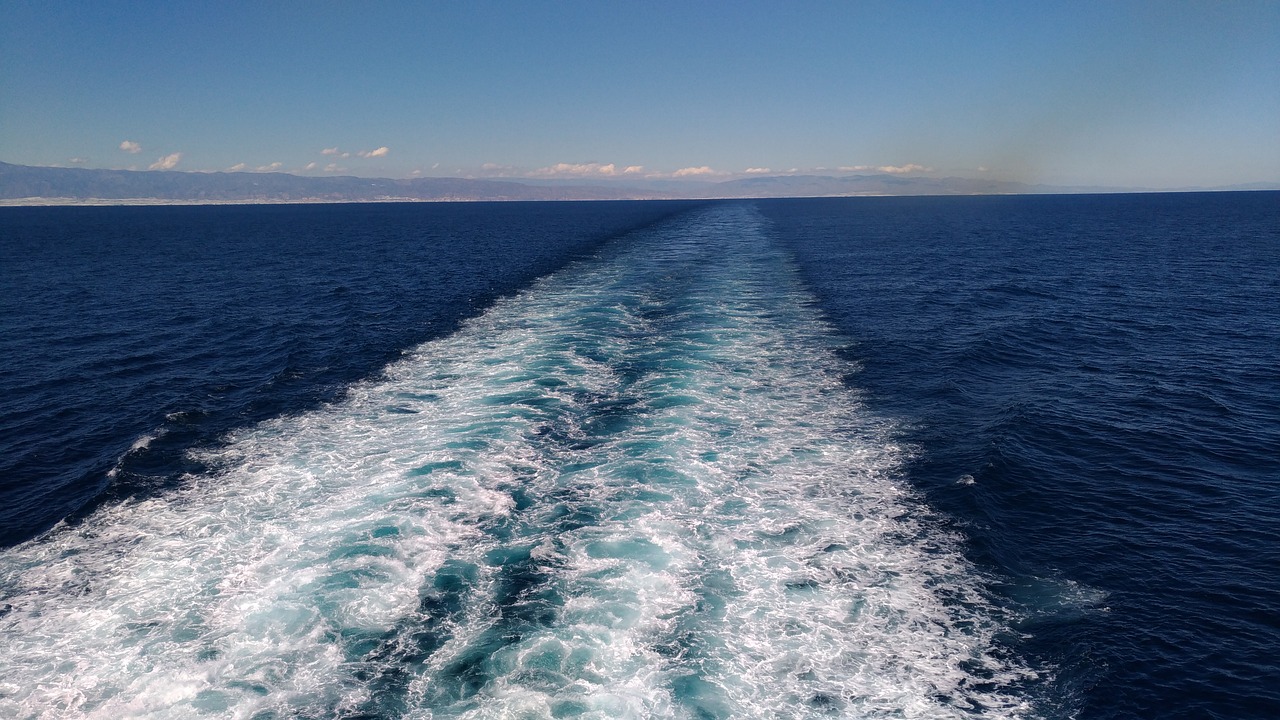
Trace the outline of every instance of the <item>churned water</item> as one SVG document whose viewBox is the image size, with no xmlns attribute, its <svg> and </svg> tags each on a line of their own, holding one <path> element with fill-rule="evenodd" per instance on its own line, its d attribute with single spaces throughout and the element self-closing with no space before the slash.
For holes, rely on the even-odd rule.
<svg viewBox="0 0 1280 720">
<path fill-rule="evenodd" d="M 14 717 L 978 717 L 1269 716 L 1276 642 L 1277 420 L 1278 247 L 1275 194 L 1213 196 L 861 199 L 736 203 L 13 210 L 6 231 L 9 326 L 6 411 L 8 548 L 0 554 L 0 711 Z M 94 276 L 91 268 L 119 268 L 125 277 Z"/>
</svg>

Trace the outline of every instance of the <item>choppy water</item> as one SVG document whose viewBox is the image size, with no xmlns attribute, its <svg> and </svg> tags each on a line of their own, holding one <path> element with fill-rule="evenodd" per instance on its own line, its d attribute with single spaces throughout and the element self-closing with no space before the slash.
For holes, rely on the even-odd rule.
<svg viewBox="0 0 1280 720">
<path fill-rule="evenodd" d="M 595 261 L 575 265 L 498 304 L 456 334 L 414 349 L 377 380 L 360 384 L 341 402 L 239 431 L 202 459 L 215 470 L 170 495 L 104 508 L 76 529 L 11 550 L 5 559 L 4 704 L 13 716 L 57 708 L 111 715 L 208 711 L 247 716 L 266 709 L 285 715 L 394 714 L 477 717 L 529 715 L 760 717 L 849 711 L 864 715 L 959 716 L 977 706 L 1011 712 L 1026 706 L 1008 687 L 1027 673 L 994 645 L 1002 626 L 956 544 L 894 476 L 903 458 L 890 425 L 868 413 L 838 379 L 843 367 L 785 256 L 761 232 L 762 219 L 747 206 L 723 206 L 691 214 L 640 236 Z"/>
<path fill-rule="evenodd" d="M 407 348 L 449 332 L 493 301 L 620 234 L 660 219 L 689 203 L 500 203 L 194 207 L 0 208 L 0 359 L 0 510 L 0 546 L 28 539 L 69 514 L 82 514 L 101 504 L 161 491 L 184 473 L 201 471 L 186 450 L 213 441 L 228 430 L 339 397 L 351 383 L 375 373 Z"/>
<path fill-rule="evenodd" d="M 919 449 L 906 473 L 934 507 L 957 520 L 969 542 L 969 557 L 1002 571 L 1002 595 L 1024 609 L 1022 652 L 1054 667 L 1057 714 L 1093 718 L 1280 718 L 1280 597 L 1280 324 L 1280 192 L 956 198 L 887 198 L 866 202 L 831 200 L 761 203 L 781 241 L 794 251 L 826 315 L 847 331 L 852 343 L 841 351 L 863 369 L 851 382 L 865 392 L 867 403 L 907 421 L 906 442 Z"/>
<path fill-rule="evenodd" d="M 15 210 L 7 218 L 9 338 L 4 432 L 9 457 L 0 511 L 16 544 L 0 552 L 0 715 L 7 717 L 1047 717 L 1270 717 L 1278 699 L 1269 682 L 1280 633 L 1273 573 L 1280 523 L 1274 397 L 1280 396 L 1280 229 L 1273 194 L 1112 198 L 888 198 L 708 204 L 566 204 L 320 208 Z"/>
</svg>

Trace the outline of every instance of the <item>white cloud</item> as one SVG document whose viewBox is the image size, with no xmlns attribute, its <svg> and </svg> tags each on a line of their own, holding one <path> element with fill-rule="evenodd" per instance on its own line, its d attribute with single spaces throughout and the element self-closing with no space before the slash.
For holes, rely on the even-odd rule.
<svg viewBox="0 0 1280 720">
<path fill-rule="evenodd" d="M 370 151 L 359 151 L 357 154 L 361 157 L 365 158 L 376 157 L 386 157 L 389 151 L 389 147 L 383 146 Z M 342 156 L 346 157 L 346 153 Z"/>
<path fill-rule="evenodd" d="M 80 165 L 85 164 L 89 161 L 85 158 L 77 157 L 73 157 L 68 160 L 69 163 L 73 165 Z"/>
<path fill-rule="evenodd" d="M 331 148 L 326 148 L 322 149 L 321 154 L 326 155 L 338 155 L 340 151 L 338 147 Z"/>
<path fill-rule="evenodd" d="M 557 177 L 572 177 L 611 176 L 619 174 L 614 163 L 604 164 L 595 162 L 581 163 L 566 163 L 562 162 L 546 167 L 537 169 L 528 174 L 534 176 Z"/>
<path fill-rule="evenodd" d="M 842 166 L 837 169 L 842 172 L 870 172 L 872 171 L 891 174 L 896 174 L 923 173 L 932 172 L 933 168 L 912 163 L 899 166 L 886 165 L 882 166 L 859 165 L 853 166 Z"/>
<path fill-rule="evenodd" d="M 324 169 L 325 172 L 343 172 L 347 168 L 338 166 L 336 163 L 331 163 L 326 165 Z"/>
<path fill-rule="evenodd" d="M 149 170 L 169 170 L 175 167 L 180 161 L 182 157 L 182 153 L 176 152 L 160 158 L 155 162 L 148 167 Z"/>
<path fill-rule="evenodd" d="M 562 162 L 531 170 L 516 166 L 487 162 L 480 166 L 480 176 L 496 177 L 588 179 L 592 178 L 619 177 L 627 175 L 644 175 L 644 167 L 639 165 L 620 167 L 614 163 L 585 162 L 577 163 Z M 431 169 L 436 170 L 440 164 L 435 162 Z M 462 174 L 462 168 L 455 171 Z"/>
<path fill-rule="evenodd" d="M 309 171 L 313 170 L 319 165 L 314 161 L 308 163 L 304 168 L 304 170 Z"/>
<path fill-rule="evenodd" d="M 512 177 L 520 174 L 519 170 L 513 166 L 506 165 L 490 162 L 486 162 L 480 166 L 481 176 L 494 177 Z"/>
<path fill-rule="evenodd" d="M 422 175 L 422 171 L 419 169 L 414 169 L 410 174 L 415 177 Z"/>
<path fill-rule="evenodd" d="M 245 170 L 247 167 L 246 163 L 240 162 L 226 169 L 229 172 L 239 172 Z"/>
<path fill-rule="evenodd" d="M 272 172 L 278 170 L 283 166 L 282 162 L 277 161 L 271 163 L 267 165 L 257 167 L 256 170 L 259 172 Z"/>
<path fill-rule="evenodd" d="M 120 150 L 133 154 L 137 154 L 141 152 L 142 148 L 140 144 L 136 142 L 126 140 L 121 142 L 119 146 Z"/>
<path fill-rule="evenodd" d="M 978 166 L 977 171 L 980 172 L 985 173 L 989 171 L 989 168 L 985 166 Z"/>
<path fill-rule="evenodd" d="M 901 166 L 881 166 L 876 168 L 882 172 L 892 174 L 906 174 L 920 172 L 932 172 L 932 168 L 911 163 Z"/>
<path fill-rule="evenodd" d="M 764 167 L 751 167 L 744 170 L 744 174 L 766 174 L 771 172 L 770 168 Z"/>
<path fill-rule="evenodd" d="M 700 166 L 698 167 L 688 167 L 677 170 L 671 175 L 674 177 L 684 177 L 713 175 L 718 173 L 708 166 Z"/>
</svg>

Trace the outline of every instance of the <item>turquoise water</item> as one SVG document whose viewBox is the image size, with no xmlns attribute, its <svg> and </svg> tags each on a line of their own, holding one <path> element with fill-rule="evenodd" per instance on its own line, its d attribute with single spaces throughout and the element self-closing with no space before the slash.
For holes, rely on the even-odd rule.
<svg viewBox="0 0 1280 720">
<path fill-rule="evenodd" d="M 844 377 L 858 368 L 835 352 L 843 342 L 821 318 L 788 255 L 769 239 L 767 223 L 749 203 L 696 209 L 634 234 L 505 298 L 449 336 L 408 349 L 378 377 L 358 383 L 333 402 L 242 428 L 190 451 L 194 468 L 176 489 L 101 507 L 84 521 L 7 550 L 0 560 L 6 610 L 0 617 L 0 714 L 15 717 L 195 717 L 817 717 L 1012 717 L 1034 713 L 1027 689 L 1044 679 L 1007 650 L 1013 620 L 989 596 L 986 577 L 962 554 L 962 542 L 900 477 L 911 455 L 895 419 L 872 412 Z"/>
</svg>

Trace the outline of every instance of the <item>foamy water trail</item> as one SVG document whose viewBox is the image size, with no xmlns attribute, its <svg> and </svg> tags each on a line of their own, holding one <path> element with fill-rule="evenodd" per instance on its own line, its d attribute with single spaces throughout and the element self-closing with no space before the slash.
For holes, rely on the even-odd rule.
<svg viewBox="0 0 1280 720">
<path fill-rule="evenodd" d="M 598 259 L 575 265 L 498 304 L 453 336 L 421 346 L 339 404 L 243 430 L 202 458 L 219 468 L 172 495 L 102 509 L 80 527 L 63 529 L 0 555 L 0 714 L 9 717 L 266 717 L 726 717 L 1016 717 L 1031 713 L 1014 688 L 1030 674 L 995 648 L 1002 625 L 957 544 L 894 476 L 903 459 L 891 427 L 867 412 L 839 379 L 848 370 L 784 254 L 772 246 L 763 222 L 748 205 L 706 208 L 624 239 Z"/>
</svg>

